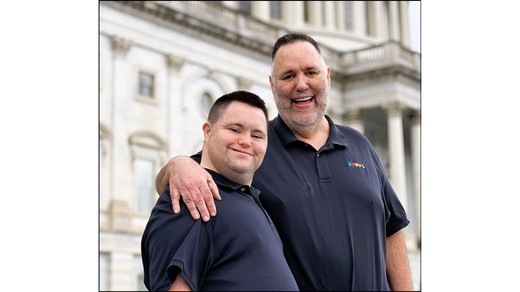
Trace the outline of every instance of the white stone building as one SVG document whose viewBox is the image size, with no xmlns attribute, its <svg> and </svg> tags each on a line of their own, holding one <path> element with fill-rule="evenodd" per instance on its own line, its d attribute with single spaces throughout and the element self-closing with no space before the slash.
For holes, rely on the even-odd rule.
<svg viewBox="0 0 520 292">
<path fill-rule="evenodd" d="M 156 175 L 169 159 L 177 155 L 190 155 L 201 149 L 203 138 L 201 126 L 213 101 L 225 93 L 240 89 L 250 90 L 265 99 L 271 119 L 277 112 L 268 81 L 272 47 L 277 38 L 287 32 L 305 32 L 319 42 L 325 59 L 332 72 L 332 85 L 328 115 L 337 123 L 357 128 L 369 139 L 378 153 L 395 190 L 406 209 L 412 223 L 404 230 L 415 289 L 420 289 L 420 55 L 411 51 L 408 18 L 408 1 L 154 1 L 99 1 L 99 129 L 100 149 L 99 244 L 100 290 L 146 290 L 142 283 L 143 273 L 140 251 L 140 240 L 151 210 L 158 196 L 153 185 Z"/>
</svg>

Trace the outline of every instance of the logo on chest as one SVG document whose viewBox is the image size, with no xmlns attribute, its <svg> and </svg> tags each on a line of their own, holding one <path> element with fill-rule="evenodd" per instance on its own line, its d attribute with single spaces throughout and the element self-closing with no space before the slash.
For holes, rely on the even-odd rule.
<svg viewBox="0 0 520 292">
<path fill-rule="evenodd" d="M 364 164 L 353 162 L 349 161 L 348 164 L 349 167 L 360 169 L 366 169 Z"/>
</svg>

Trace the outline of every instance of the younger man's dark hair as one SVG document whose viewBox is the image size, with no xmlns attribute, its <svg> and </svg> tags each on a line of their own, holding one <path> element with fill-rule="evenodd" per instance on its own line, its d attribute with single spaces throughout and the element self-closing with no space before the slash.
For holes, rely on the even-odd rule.
<svg viewBox="0 0 520 292">
<path fill-rule="evenodd" d="M 318 43 L 311 37 L 305 34 L 301 33 L 289 33 L 279 38 L 275 43 L 272 54 L 272 61 L 274 61 L 276 54 L 280 47 L 300 41 L 304 41 L 308 42 L 313 45 L 319 54 L 321 55 L 321 52 Z"/>
<path fill-rule="evenodd" d="M 244 90 L 239 90 L 224 95 L 217 99 L 213 105 L 208 115 L 208 122 L 212 124 L 216 123 L 222 115 L 231 102 L 238 101 L 260 109 L 263 111 L 266 118 L 266 122 L 270 121 L 269 120 L 268 115 L 268 111 L 265 104 L 264 100 L 255 94 Z"/>
</svg>

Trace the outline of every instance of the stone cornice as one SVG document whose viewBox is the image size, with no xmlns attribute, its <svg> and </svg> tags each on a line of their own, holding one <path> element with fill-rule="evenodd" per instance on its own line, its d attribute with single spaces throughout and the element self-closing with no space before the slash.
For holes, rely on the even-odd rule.
<svg viewBox="0 0 520 292">
<path fill-rule="evenodd" d="M 171 8 L 148 1 L 100 1 L 100 5 L 107 6 L 124 12 L 160 25 L 179 30 L 185 33 L 190 32 L 193 34 L 201 34 L 215 37 L 215 41 L 219 43 L 232 44 L 246 49 L 267 57 L 271 56 L 272 45 L 275 39 L 263 37 L 248 37 L 238 32 L 232 31 L 209 21 L 175 10 Z"/>
<path fill-rule="evenodd" d="M 151 22 L 200 37 L 210 37 L 211 41 L 224 47 L 237 46 L 248 52 L 258 53 L 265 61 L 270 60 L 272 48 L 277 36 L 288 32 L 286 28 L 267 23 L 248 16 L 217 3 L 196 1 L 183 1 L 172 4 L 163 4 L 158 1 L 101 1 L 100 5 L 108 6 Z M 345 85 L 359 82 L 372 81 L 376 79 L 403 76 L 414 82 L 420 82 L 420 54 L 412 52 L 396 42 L 392 41 L 375 46 L 353 51 L 341 52 L 322 45 L 322 54 L 331 69 L 331 78 L 333 82 Z M 178 62 L 172 62 L 173 68 L 183 66 Z M 205 18 L 201 17 L 204 13 L 209 15 Z"/>
</svg>

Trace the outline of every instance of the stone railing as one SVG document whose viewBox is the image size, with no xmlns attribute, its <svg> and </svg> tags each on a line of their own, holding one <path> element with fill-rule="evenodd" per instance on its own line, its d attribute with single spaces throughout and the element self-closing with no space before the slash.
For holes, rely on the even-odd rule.
<svg viewBox="0 0 520 292">
<path fill-rule="evenodd" d="M 246 36 L 252 36 L 258 39 L 264 39 L 267 41 L 275 41 L 278 36 L 278 28 L 270 24 L 246 15 L 239 11 L 227 7 L 215 1 L 155 1 L 156 3 L 167 7 L 176 8 L 190 15 L 200 17 L 219 26 L 223 26 L 227 29 L 232 30 L 236 30 Z"/>
<path fill-rule="evenodd" d="M 352 73 L 359 73 L 358 70 L 373 68 L 382 65 L 386 66 L 391 65 L 399 65 L 420 72 L 420 54 L 411 51 L 403 47 L 398 43 L 392 41 L 380 45 L 345 53 L 342 54 L 342 67 L 351 72 Z"/>
</svg>

